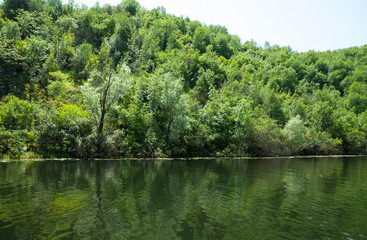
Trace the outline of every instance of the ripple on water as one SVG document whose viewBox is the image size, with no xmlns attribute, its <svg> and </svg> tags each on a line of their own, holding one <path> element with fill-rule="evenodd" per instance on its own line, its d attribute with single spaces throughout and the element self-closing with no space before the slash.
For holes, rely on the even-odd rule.
<svg viewBox="0 0 367 240">
<path fill-rule="evenodd" d="M 162 161 L 157 165 L 145 162 L 136 162 L 129 164 L 105 161 L 93 162 L 41 162 L 29 167 L 29 171 L 22 170 L 22 162 L 8 167 L 0 177 L 0 238 L 5 234 L 9 234 L 7 239 L 22 239 L 41 238 L 107 238 L 157 239 L 157 237 L 175 239 L 277 239 L 366 239 L 367 208 L 366 204 L 367 190 L 367 165 L 366 161 L 326 160 L 319 158 L 303 160 L 297 159 L 290 160 L 278 159 L 214 161 Z M 17 238 L 11 237 L 10 232 L 20 234 Z"/>
</svg>

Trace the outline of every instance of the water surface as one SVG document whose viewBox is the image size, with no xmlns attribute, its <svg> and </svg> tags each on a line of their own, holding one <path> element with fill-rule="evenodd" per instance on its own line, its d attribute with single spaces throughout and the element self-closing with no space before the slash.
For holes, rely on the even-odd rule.
<svg viewBox="0 0 367 240">
<path fill-rule="evenodd" d="M 259 159 L 225 159 L 181 161 L 144 160 L 118 161 L 114 160 L 82 161 L 21 161 L 0 163 L 0 239 L 194 239 L 367 239 L 367 157 L 362 157 L 349 158 Z"/>
</svg>

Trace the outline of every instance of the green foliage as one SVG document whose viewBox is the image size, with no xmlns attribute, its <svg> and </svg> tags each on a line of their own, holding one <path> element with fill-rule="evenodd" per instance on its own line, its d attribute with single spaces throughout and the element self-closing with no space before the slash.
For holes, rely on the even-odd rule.
<svg viewBox="0 0 367 240">
<path fill-rule="evenodd" d="M 254 124 L 251 134 L 252 142 L 248 143 L 250 144 L 248 151 L 253 155 L 258 156 L 279 156 L 286 155 L 286 137 L 280 126 L 278 126 L 274 120 L 266 116 L 260 116 L 254 121 L 253 126 Z"/>
<path fill-rule="evenodd" d="M 63 34 L 59 43 L 57 44 L 56 49 L 56 58 L 59 68 L 64 69 L 69 68 L 70 66 L 71 60 L 75 52 L 74 45 L 75 38 L 73 34 L 69 31 L 69 32 Z"/>
<path fill-rule="evenodd" d="M 29 150 L 33 150 L 35 146 L 35 139 L 33 131 L 35 130 L 36 124 L 38 120 L 37 115 L 38 111 L 36 105 L 9 95 L 5 100 L 0 106 L 0 156 L 7 156 L 11 158 L 18 158 L 23 155 Z"/>
<path fill-rule="evenodd" d="M 130 79 L 129 75 L 130 71 L 126 65 L 120 65 L 118 69 L 114 71 L 112 60 L 109 56 L 109 50 L 105 44 L 102 44 L 100 54 L 94 70 L 91 74 L 91 76 L 85 84 L 81 86 L 81 90 L 85 107 L 90 113 L 96 127 L 97 137 L 97 150 L 101 151 L 104 140 L 104 129 L 105 123 L 108 118 L 111 111 L 118 106 L 118 104 L 128 92 L 130 88 Z"/>
<path fill-rule="evenodd" d="M 19 10 L 22 9 L 26 11 L 41 11 L 43 6 L 41 1 L 39 0 L 4 0 L 3 6 L 6 16 L 10 19 L 14 19 L 17 15 Z"/>
<path fill-rule="evenodd" d="M 47 110 L 48 114 L 40 126 L 39 135 L 39 152 L 46 156 L 54 156 L 63 157 L 67 156 L 76 157 L 83 157 L 86 153 L 82 151 L 85 150 L 85 144 L 87 144 L 87 138 L 91 133 L 91 124 L 89 119 L 89 115 L 86 111 L 75 105 L 71 104 L 65 104 L 56 109 L 51 109 Z"/>
<path fill-rule="evenodd" d="M 134 0 L 127 0 L 116 6 L 77 7 L 71 0 L 67 5 L 58 0 L 50 0 L 45 3 L 38 0 L 5 0 L 0 9 L 0 124 L 4 138 L 2 154 L 18 155 L 30 151 L 46 155 L 65 156 L 137 156 L 141 157 L 168 156 L 262 156 L 306 154 L 359 154 L 367 152 L 367 86 L 367 46 L 323 52 L 296 53 L 289 47 L 271 46 L 268 42 L 263 48 L 253 41 L 242 43 L 237 36 L 230 35 L 225 27 L 204 25 L 199 22 L 170 15 L 161 7 L 149 11 L 143 8 Z M 19 145 L 8 138 L 12 133 Z"/>
<path fill-rule="evenodd" d="M 342 141 L 341 139 L 336 139 L 332 138 L 331 134 L 329 134 L 325 132 L 307 132 L 305 137 L 306 141 L 304 146 L 303 147 L 300 151 L 301 154 L 310 155 L 334 155 L 339 154 L 341 153 Z"/>
<path fill-rule="evenodd" d="M 282 126 L 285 122 L 285 115 L 282 108 L 282 100 L 279 94 L 278 94 L 272 89 L 271 91 L 269 88 L 265 87 L 260 89 L 260 93 L 261 101 L 264 109 L 271 118 L 277 120 Z"/>
<path fill-rule="evenodd" d="M 129 79 L 128 75 L 129 73 L 129 69 L 123 65 L 116 72 L 105 68 L 106 72 L 94 72 L 88 80 L 81 88 L 84 100 L 84 103 L 86 107 L 90 112 L 93 118 L 98 126 L 101 122 L 102 118 L 111 108 L 115 107 L 128 91 L 130 87 Z"/>
<path fill-rule="evenodd" d="M 288 121 L 284 127 L 284 132 L 287 137 L 288 145 L 289 151 L 290 149 L 291 154 L 295 154 L 296 153 L 301 149 L 305 142 L 305 133 L 306 129 L 304 124 L 300 116 L 298 115 L 294 117 L 293 117 Z"/>
<path fill-rule="evenodd" d="M 83 79 L 87 79 L 89 75 L 88 69 L 86 69 L 87 66 L 89 62 L 93 55 L 93 46 L 87 43 L 83 43 L 77 47 L 74 55 L 71 61 L 73 64 L 73 68 L 75 73 L 78 77 Z"/>
<path fill-rule="evenodd" d="M 366 96 L 367 89 L 367 85 L 366 83 L 362 83 L 355 81 L 349 87 L 347 91 L 346 101 L 347 103 L 347 107 L 357 114 L 359 114 L 366 111 L 367 107 L 367 94 Z"/>
<path fill-rule="evenodd" d="M 20 40 L 21 38 L 21 33 L 19 25 L 16 22 L 10 21 L 1 29 L 1 38 L 6 39 L 4 38 L 11 40 Z"/>
<path fill-rule="evenodd" d="M 202 27 L 199 27 L 195 29 L 195 32 L 193 38 L 193 46 L 198 49 L 201 53 L 205 53 L 206 52 L 206 48 L 210 41 L 209 35 L 206 28 Z"/>
<path fill-rule="evenodd" d="M 64 34 L 70 30 L 73 32 L 77 32 L 78 30 L 77 18 L 76 20 L 75 18 L 68 16 L 62 16 L 58 18 L 55 23 L 56 23 L 56 25 L 59 29 L 60 32 Z"/>
<path fill-rule="evenodd" d="M 76 23 L 78 27 L 75 31 L 76 41 L 79 44 L 86 42 L 90 44 L 95 48 L 97 48 L 101 45 L 105 38 L 110 37 L 114 32 L 116 25 L 116 21 L 112 16 L 107 13 L 96 13 L 97 9 L 92 9 L 88 10 L 79 11 L 79 13 L 75 16 L 76 20 Z"/>
<path fill-rule="evenodd" d="M 73 83 L 68 80 L 68 76 L 59 71 L 55 72 L 48 73 L 56 79 L 50 83 L 47 87 L 47 90 L 50 97 L 52 97 L 55 102 L 59 102 L 60 103 L 72 98 L 73 94 L 76 92 L 76 88 L 75 88 Z"/>
<path fill-rule="evenodd" d="M 123 16 L 119 19 L 115 32 L 111 38 L 110 43 L 111 52 L 113 53 L 115 60 L 116 64 L 122 58 L 120 57 L 126 56 L 127 52 L 129 49 L 130 40 L 132 36 L 132 26 L 131 21 L 127 16 Z"/>
<path fill-rule="evenodd" d="M 134 0 L 125 0 L 124 2 L 123 0 L 122 7 L 124 9 L 132 16 L 135 16 L 138 12 L 140 8 L 140 6 L 138 2 Z"/>
<path fill-rule="evenodd" d="M 162 77 L 156 77 L 152 79 L 148 91 L 147 99 L 148 101 L 147 106 L 149 113 L 148 123 L 151 127 L 149 130 L 148 141 L 155 147 L 161 149 L 168 148 L 170 155 L 174 153 L 173 144 L 178 143 L 189 123 L 187 113 L 187 100 L 186 96 L 183 92 L 183 88 L 181 80 L 172 78 L 169 74 Z"/>
<path fill-rule="evenodd" d="M 37 105 L 24 100 L 22 100 L 14 96 L 9 96 L 5 98 L 5 102 L 2 102 L 0 106 L 0 126 L 3 126 L 7 130 L 25 130 L 25 129 L 29 130 L 33 129 L 34 125 L 37 120 L 36 115 L 36 111 Z"/>
<path fill-rule="evenodd" d="M 66 7 L 63 5 L 61 0 L 47 0 L 47 4 L 50 8 L 50 12 L 54 19 L 56 19 L 66 13 Z"/>
<path fill-rule="evenodd" d="M 27 151 L 27 146 L 25 142 L 25 135 L 23 131 L 15 130 L 4 130 L 4 129 L 0 127 L 0 157 L 4 157 L 7 156 L 10 158 L 18 158 Z"/>
<path fill-rule="evenodd" d="M 207 102 L 209 95 L 210 90 L 214 88 L 214 80 L 215 76 L 214 72 L 209 69 L 206 72 L 205 70 L 201 68 L 198 73 L 198 79 L 195 86 L 192 91 L 192 96 L 196 99 L 203 105 Z"/>
<path fill-rule="evenodd" d="M 228 59 L 234 54 L 234 49 L 231 47 L 230 42 L 230 36 L 227 34 L 220 33 L 218 34 L 217 34 L 215 39 L 213 41 L 213 48 L 216 53 Z"/>
</svg>

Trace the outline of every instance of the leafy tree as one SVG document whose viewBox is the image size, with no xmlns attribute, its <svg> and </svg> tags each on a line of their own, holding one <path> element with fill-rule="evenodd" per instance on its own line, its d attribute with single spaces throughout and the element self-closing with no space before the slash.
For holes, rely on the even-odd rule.
<svg viewBox="0 0 367 240">
<path fill-rule="evenodd" d="M 22 39 L 28 38 L 32 35 L 40 36 L 43 40 L 52 41 L 55 28 L 52 18 L 45 12 L 29 12 L 21 10 L 19 15 L 16 19 L 20 27 L 21 27 Z"/>
<path fill-rule="evenodd" d="M 268 114 L 270 118 L 277 120 L 280 124 L 284 124 L 285 122 L 285 116 L 282 107 L 281 102 L 282 104 L 282 100 L 280 97 L 274 90 L 270 90 L 269 88 L 265 87 L 260 90 L 260 94 L 264 109 Z"/>
<path fill-rule="evenodd" d="M 47 5 L 51 7 L 51 14 L 52 14 L 54 19 L 56 19 L 64 14 L 65 14 L 65 10 L 61 0 L 48 0 L 47 3 Z"/>
<path fill-rule="evenodd" d="M 14 96 L 9 95 L 5 98 L 5 102 L 0 104 L 0 156 L 9 155 L 10 158 L 18 158 L 22 155 L 26 153 L 27 151 L 32 150 L 34 144 L 36 140 L 32 137 L 35 129 L 35 126 L 38 121 L 37 117 L 38 113 L 37 107 L 36 105 L 20 99 Z"/>
<path fill-rule="evenodd" d="M 260 116 L 255 119 L 253 125 L 252 132 L 252 138 L 250 142 L 248 151 L 255 156 L 279 156 L 286 155 L 286 137 L 284 133 L 281 128 L 277 125 L 275 121 L 267 116 Z"/>
<path fill-rule="evenodd" d="M 151 83 L 149 87 L 149 93 L 147 97 L 148 101 L 149 121 L 151 126 L 149 140 L 159 148 L 168 148 L 162 150 L 171 151 L 171 154 L 174 154 L 173 144 L 179 141 L 188 125 L 187 107 L 187 98 L 183 91 L 182 83 L 180 79 L 174 79 L 168 74 L 162 77 L 157 77 L 151 80 Z"/>
<path fill-rule="evenodd" d="M 43 7 L 43 4 L 41 0 L 4 0 L 3 6 L 5 14 L 6 14 L 9 19 L 14 19 L 17 15 L 17 11 L 21 9 L 25 10 L 26 11 L 41 11 Z"/>
<path fill-rule="evenodd" d="M 130 44 L 130 40 L 132 36 L 133 31 L 131 23 L 131 21 L 128 17 L 124 16 L 122 16 L 119 20 L 114 35 L 111 37 L 110 44 L 111 51 L 114 55 L 114 59 L 116 63 L 120 61 L 121 57 L 122 57 L 126 56 Z"/>
<path fill-rule="evenodd" d="M 251 102 L 245 99 L 241 99 L 236 105 L 233 109 L 233 116 L 235 116 L 234 122 L 235 122 L 234 132 L 231 152 L 238 153 L 235 155 L 242 156 L 247 156 L 251 150 L 252 133 L 253 125 L 252 117 L 253 111 L 251 107 Z"/>
<path fill-rule="evenodd" d="M 124 0 L 122 4 L 122 8 L 126 10 L 131 16 L 135 16 L 139 10 L 140 8 L 140 6 L 138 2 L 134 0 Z"/>
<path fill-rule="evenodd" d="M 26 153 L 27 150 L 27 146 L 25 142 L 25 133 L 22 132 L 24 131 L 14 130 L 4 130 L 1 126 L 0 129 L 0 156 L 3 157 L 7 155 L 8 155 L 8 157 L 12 159 L 21 157 L 22 154 Z"/>
<path fill-rule="evenodd" d="M 208 101 L 209 95 L 210 90 L 214 88 L 214 80 L 215 76 L 213 72 L 209 68 L 206 72 L 205 70 L 201 68 L 198 73 L 199 76 L 195 86 L 192 91 L 192 96 L 196 99 L 203 105 Z"/>
<path fill-rule="evenodd" d="M 357 114 L 359 114 L 367 110 L 367 98 L 366 94 L 367 90 L 367 84 L 354 81 L 350 86 L 347 91 L 346 102 L 347 100 L 347 107 Z"/>
<path fill-rule="evenodd" d="M 78 27 L 79 27 L 77 23 L 77 19 L 74 18 L 69 16 L 60 16 L 55 22 L 57 27 L 61 34 L 64 34 L 68 32 L 69 31 L 73 32 L 73 33 L 78 31 Z"/>
<path fill-rule="evenodd" d="M 300 116 L 298 115 L 289 120 L 284 127 L 284 132 L 287 137 L 288 144 L 291 154 L 297 153 L 305 143 L 305 137 L 304 139 L 306 129 L 304 124 Z"/>
<path fill-rule="evenodd" d="M 86 108 L 90 112 L 94 122 L 97 127 L 98 145 L 99 149 L 101 147 L 104 127 L 106 116 L 109 112 L 127 93 L 130 87 L 129 69 L 124 65 L 119 66 L 118 70 L 114 70 L 112 63 L 112 58 L 109 58 L 109 50 L 106 45 L 102 45 L 98 66 L 86 83 L 81 88 Z"/>
<path fill-rule="evenodd" d="M 69 68 L 70 66 L 71 60 L 75 52 L 74 46 L 75 40 L 75 36 L 70 31 L 62 35 L 60 42 L 57 43 L 56 48 L 56 53 L 55 57 L 58 63 L 59 68 L 64 69 Z"/>
<path fill-rule="evenodd" d="M 93 53 L 93 46 L 87 43 L 83 43 L 76 48 L 75 53 L 71 60 L 74 71 L 76 73 L 77 77 L 84 79 L 88 78 L 89 74 L 87 69 L 86 68 L 90 60 L 94 54 Z"/>
<path fill-rule="evenodd" d="M 234 49 L 231 47 L 230 42 L 230 36 L 229 38 L 228 34 L 217 34 L 216 38 L 213 41 L 214 51 L 218 54 L 226 58 L 226 59 L 230 59 L 230 58 L 234 53 Z"/>
<path fill-rule="evenodd" d="M 29 130 L 33 129 L 34 125 L 37 120 L 36 115 L 36 111 L 37 105 L 24 100 L 22 100 L 14 96 L 9 95 L 5 98 L 5 102 L 0 103 L 0 126 L 2 126 L 8 130 L 23 130 L 27 129 Z"/>
<path fill-rule="evenodd" d="M 75 93 L 77 92 L 75 87 L 73 83 L 68 79 L 68 75 L 58 71 L 49 73 L 53 78 L 56 78 L 47 86 L 47 90 L 50 97 L 52 97 L 55 102 L 58 103 L 68 102 L 68 100 L 72 99 Z"/>
<path fill-rule="evenodd" d="M 110 37 L 114 32 L 116 25 L 116 21 L 112 16 L 107 13 L 102 13 L 98 14 L 94 12 L 98 9 L 91 9 L 85 10 L 80 12 L 76 17 L 76 23 L 78 27 L 76 31 L 75 30 L 76 43 L 79 44 L 86 42 L 90 44 L 95 48 L 99 48 L 104 40 L 106 38 Z"/>
<path fill-rule="evenodd" d="M 87 137 L 91 132 L 91 125 L 86 111 L 79 107 L 72 104 L 65 104 L 56 109 L 49 109 L 48 114 L 40 126 L 39 135 L 39 151 L 46 156 L 55 156 L 62 157 L 66 156 L 77 157 L 83 157 L 83 145 L 85 144 Z"/>
<path fill-rule="evenodd" d="M 305 155 L 330 155 L 335 154 L 333 155 L 339 154 L 341 153 L 342 139 L 332 138 L 331 134 L 328 133 L 324 131 L 315 131 L 311 130 L 311 131 L 306 132 L 305 139 L 305 144 L 300 151 L 300 154 Z"/>
<path fill-rule="evenodd" d="M 206 28 L 204 27 L 199 27 L 195 29 L 195 32 L 193 38 L 193 46 L 198 49 L 201 53 L 205 53 L 207 45 L 209 45 L 210 41 L 209 34 Z"/>
<path fill-rule="evenodd" d="M 2 39 L 17 40 L 21 40 L 21 35 L 20 28 L 17 22 L 9 21 L 1 30 L 0 34 Z"/>
</svg>

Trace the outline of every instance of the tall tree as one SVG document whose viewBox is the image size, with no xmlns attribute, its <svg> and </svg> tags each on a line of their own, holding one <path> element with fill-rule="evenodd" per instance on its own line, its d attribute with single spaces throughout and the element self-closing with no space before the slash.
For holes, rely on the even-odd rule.
<svg viewBox="0 0 367 240">
<path fill-rule="evenodd" d="M 104 43 L 102 46 L 96 68 L 86 83 L 81 88 L 85 105 L 90 112 L 97 127 L 98 147 L 99 149 L 101 147 L 103 139 L 103 132 L 107 114 L 128 92 L 130 88 L 130 80 L 129 76 L 130 71 L 126 65 L 120 65 L 115 71 L 113 64 L 112 58 L 109 57 L 109 49 Z"/>
<path fill-rule="evenodd" d="M 179 79 L 175 79 L 169 74 L 167 74 L 162 77 L 157 77 L 152 79 L 149 91 L 148 98 L 149 119 L 151 128 L 150 131 L 151 135 L 148 137 L 153 138 L 152 142 L 157 141 L 158 145 L 158 148 L 162 147 L 173 154 L 172 151 L 173 143 L 177 143 L 190 123 L 187 114 L 188 108 L 188 104 L 186 96 L 183 91 L 182 81 Z"/>
</svg>

